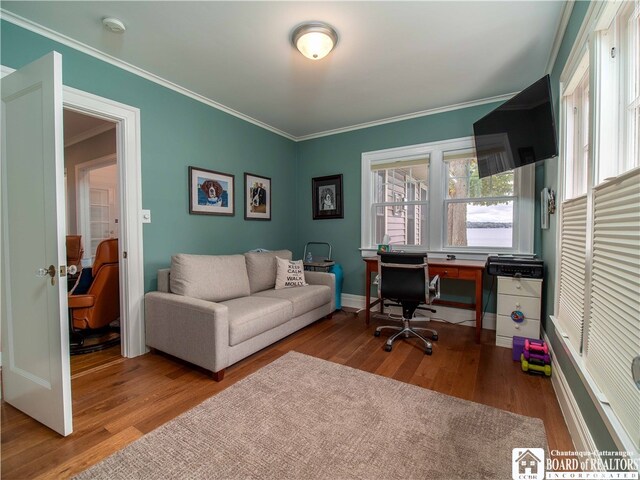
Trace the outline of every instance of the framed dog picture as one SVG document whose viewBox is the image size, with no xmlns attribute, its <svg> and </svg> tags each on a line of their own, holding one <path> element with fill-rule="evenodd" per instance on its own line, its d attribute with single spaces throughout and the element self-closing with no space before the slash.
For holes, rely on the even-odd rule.
<svg viewBox="0 0 640 480">
<path fill-rule="evenodd" d="M 312 203 L 313 219 L 333 219 L 344 218 L 343 207 L 343 178 L 342 174 L 320 177 L 316 177 L 312 179 Z"/>
<path fill-rule="evenodd" d="M 217 215 L 225 215 L 232 216 L 235 214 L 234 195 L 234 175 L 218 172 L 190 166 L 189 169 L 190 214 Z"/>
<path fill-rule="evenodd" d="M 245 220 L 271 220 L 271 178 L 259 176 L 244 172 L 245 210 Z"/>
</svg>

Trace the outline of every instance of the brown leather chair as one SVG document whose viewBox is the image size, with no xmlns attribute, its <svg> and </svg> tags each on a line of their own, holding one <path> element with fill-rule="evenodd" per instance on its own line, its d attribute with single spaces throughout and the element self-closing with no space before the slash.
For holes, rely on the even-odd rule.
<svg viewBox="0 0 640 480">
<path fill-rule="evenodd" d="M 119 278 L 119 268 L 118 239 L 109 239 L 101 242 L 97 247 L 93 267 L 83 269 L 80 278 L 68 297 L 68 304 L 72 318 L 72 324 L 74 328 L 83 329 L 96 329 L 104 327 L 120 317 Z"/>
<path fill-rule="evenodd" d="M 66 245 L 67 267 L 74 265 L 77 267 L 78 273 L 81 269 L 81 262 L 84 251 L 82 245 L 82 235 L 66 235 Z"/>
</svg>

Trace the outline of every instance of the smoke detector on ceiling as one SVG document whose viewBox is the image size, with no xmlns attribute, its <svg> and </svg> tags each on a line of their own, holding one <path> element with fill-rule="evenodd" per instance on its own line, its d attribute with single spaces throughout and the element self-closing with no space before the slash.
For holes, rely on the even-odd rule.
<svg viewBox="0 0 640 480">
<path fill-rule="evenodd" d="M 124 24 L 121 20 L 113 17 L 103 18 L 102 22 L 105 28 L 110 31 L 114 33 L 121 33 L 125 32 L 126 28 Z"/>
</svg>

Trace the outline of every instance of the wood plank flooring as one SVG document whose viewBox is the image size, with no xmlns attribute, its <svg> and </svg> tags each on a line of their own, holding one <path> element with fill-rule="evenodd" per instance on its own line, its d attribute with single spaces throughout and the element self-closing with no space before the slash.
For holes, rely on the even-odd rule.
<svg viewBox="0 0 640 480">
<path fill-rule="evenodd" d="M 228 368 L 223 382 L 214 382 L 203 370 L 162 354 L 148 354 L 132 359 L 119 358 L 117 349 L 90 355 L 72 357 L 74 433 L 64 439 L 2 401 L 1 470 L 3 479 L 68 478 L 95 463 L 292 350 L 424 387 L 443 393 L 524 415 L 541 418 L 544 422 L 550 450 L 573 450 L 573 445 L 549 379 L 522 373 L 518 363 L 512 362 L 510 350 L 495 346 L 495 332 L 483 330 L 481 344 L 474 344 L 474 328 L 434 322 L 440 340 L 434 344 L 433 356 L 426 356 L 413 340 L 396 342 L 392 352 L 384 352 L 383 347 L 386 336 L 374 338 L 373 329 L 384 322 L 373 320 L 370 327 L 365 328 L 363 319 L 350 313 L 337 313 L 330 319 L 321 320 Z"/>
</svg>

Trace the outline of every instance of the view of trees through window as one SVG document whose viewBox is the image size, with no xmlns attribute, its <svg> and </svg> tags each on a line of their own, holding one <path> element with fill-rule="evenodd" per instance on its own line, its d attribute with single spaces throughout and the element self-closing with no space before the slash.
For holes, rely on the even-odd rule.
<svg viewBox="0 0 640 480">
<path fill-rule="evenodd" d="M 515 201 L 514 172 L 510 171 L 480 179 L 478 175 L 477 161 L 472 151 L 445 152 L 444 157 L 447 174 L 447 194 L 445 200 L 446 224 L 446 246 L 475 247 L 491 246 L 513 248 L 513 226 Z"/>
</svg>

